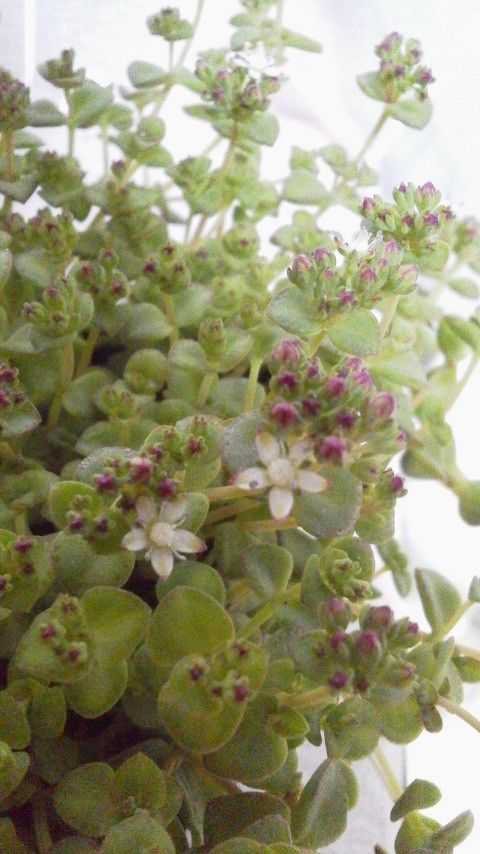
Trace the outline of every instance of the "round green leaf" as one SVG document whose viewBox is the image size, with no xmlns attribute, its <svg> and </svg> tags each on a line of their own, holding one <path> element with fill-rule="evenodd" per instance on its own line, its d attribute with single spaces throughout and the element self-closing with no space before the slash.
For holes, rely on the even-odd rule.
<svg viewBox="0 0 480 854">
<path fill-rule="evenodd" d="M 345 468 L 330 466 L 323 466 L 321 473 L 329 482 L 329 486 L 324 492 L 316 494 L 310 493 L 302 493 L 295 499 L 295 515 L 299 525 L 309 533 L 323 539 L 341 536 L 352 530 L 359 513 L 361 504 L 361 483 Z"/>
<path fill-rule="evenodd" d="M 97 762 L 93 762 L 77 767 L 60 782 L 53 796 L 53 802 L 58 813 L 65 822 L 77 831 L 86 835 L 95 837 L 102 836 L 106 833 L 112 824 L 115 808 L 111 795 L 114 781 L 114 771 L 108 764 Z"/>
</svg>

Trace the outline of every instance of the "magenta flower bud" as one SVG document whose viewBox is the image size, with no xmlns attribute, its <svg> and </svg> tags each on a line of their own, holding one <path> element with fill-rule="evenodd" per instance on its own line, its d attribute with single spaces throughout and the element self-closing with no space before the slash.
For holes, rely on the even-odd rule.
<svg viewBox="0 0 480 854">
<path fill-rule="evenodd" d="M 224 91 L 219 88 L 217 88 L 212 91 L 212 99 L 217 103 L 223 100 L 225 95 Z"/>
<path fill-rule="evenodd" d="M 54 625 L 49 624 L 44 626 L 40 628 L 40 637 L 45 640 L 49 640 L 57 635 L 57 631 Z"/>
<path fill-rule="evenodd" d="M 361 274 L 361 278 L 366 281 L 376 281 L 377 277 L 377 275 L 373 268 L 369 266 L 368 266 L 362 270 Z"/>
<path fill-rule="evenodd" d="M 347 609 L 347 605 L 341 598 L 337 597 L 331 597 L 325 604 L 326 611 L 332 616 L 336 617 L 345 613 Z"/>
<path fill-rule="evenodd" d="M 286 428 L 290 427 L 297 423 L 299 419 L 299 415 L 296 407 L 292 404 L 284 402 L 278 402 L 273 405 L 270 411 L 270 415 L 281 427 Z"/>
<path fill-rule="evenodd" d="M 348 639 L 348 634 L 339 631 L 332 635 L 329 639 L 330 646 L 333 651 L 338 651 L 340 647 L 345 645 Z"/>
<path fill-rule="evenodd" d="M 233 685 L 233 697 L 236 702 L 243 702 L 247 700 L 249 695 L 249 691 L 247 685 L 243 682 L 238 682 Z"/>
<path fill-rule="evenodd" d="M 356 690 L 360 693 L 364 693 L 368 690 L 369 684 L 367 680 L 362 676 L 356 678 L 354 683 L 355 687 Z"/>
<path fill-rule="evenodd" d="M 392 417 L 394 413 L 396 405 L 394 396 L 390 393 L 386 392 L 381 392 L 371 399 L 369 403 L 369 408 L 374 417 L 380 420 L 385 420 Z"/>
<path fill-rule="evenodd" d="M 398 189 L 398 192 L 405 194 L 407 191 L 407 185 L 403 182 L 402 182 L 397 189 Z"/>
<path fill-rule="evenodd" d="M 300 361 L 302 353 L 301 350 L 301 342 L 296 339 L 280 341 L 274 348 L 272 352 L 272 359 L 277 362 L 281 363 L 290 362 L 296 362 Z"/>
<path fill-rule="evenodd" d="M 96 487 L 98 491 L 102 492 L 107 491 L 111 491 L 117 488 L 118 483 L 117 479 L 114 475 L 107 473 L 101 473 L 96 479 Z"/>
<path fill-rule="evenodd" d="M 433 183 L 430 180 L 423 185 L 418 188 L 420 193 L 424 197 L 434 197 L 437 191 Z"/>
<path fill-rule="evenodd" d="M 144 483 L 149 480 L 153 471 L 153 465 L 151 461 L 143 457 L 136 457 L 131 460 L 129 465 L 131 478 L 134 482 L 140 482 Z"/>
<path fill-rule="evenodd" d="M 13 383 L 17 376 L 18 372 L 17 370 L 7 365 L 2 365 L 0 368 L 0 382 L 3 382 L 9 384 Z"/>
<path fill-rule="evenodd" d="M 198 664 L 194 664 L 190 669 L 189 673 L 191 680 L 195 682 L 200 680 L 204 674 L 204 668 Z"/>
<path fill-rule="evenodd" d="M 413 225 L 414 219 L 412 215 L 408 214 L 407 214 L 401 219 L 402 223 L 408 227 L 410 227 Z"/>
<path fill-rule="evenodd" d="M 356 641 L 356 649 L 364 656 L 368 656 L 377 655 L 381 649 L 381 644 L 378 636 L 376 632 L 370 629 L 364 630 L 366 631 L 361 632 Z"/>
<path fill-rule="evenodd" d="M 399 432 L 396 437 L 396 441 L 400 444 L 404 444 L 406 441 L 406 435 L 404 431 L 399 431 Z"/>
<path fill-rule="evenodd" d="M 8 393 L 4 390 L 0 388 L 0 407 L 6 407 L 9 405 L 10 401 L 10 397 Z"/>
<path fill-rule="evenodd" d="M 320 402 L 314 398 L 310 397 L 302 400 L 302 407 L 305 414 L 311 416 L 316 416 L 321 408 Z"/>
<path fill-rule="evenodd" d="M 345 381 L 342 377 L 338 376 L 334 376 L 329 378 L 326 383 L 325 387 L 328 394 L 333 397 L 338 397 L 342 396 L 345 392 Z"/>
<path fill-rule="evenodd" d="M 228 74 L 228 73 L 227 69 L 223 68 L 224 69 L 219 69 L 216 75 L 217 80 L 219 81 L 223 81 L 227 78 Z"/>
<path fill-rule="evenodd" d="M 80 530 L 85 526 L 85 521 L 83 517 L 79 514 L 75 514 L 69 519 L 68 526 L 69 530 L 75 532 Z"/>
<path fill-rule="evenodd" d="M 32 548 L 33 544 L 33 539 L 28 537 L 18 537 L 15 543 L 14 547 L 15 551 L 21 554 L 25 554 Z"/>
<path fill-rule="evenodd" d="M 107 533 L 109 529 L 109 523 L 107 517 L 103 517 L 98 520 L 98 521 L 96 525 L 96 531 L 99 533 Z"/>
<path fill-rule="evenodd" d="M 355 300 L 355 296 L 352 291 L 343 290 L 340 294 L 340 303 L 343 307 L 352 305 Z"/>
<path fill-rule="evenodd" d="M 307 367 L 306 372 L 306 379 L 314 379 L 318 377 L 320 373 L 319 366 L 315 361 L 311 361 Z"/>
<path fill-rule="evenodd" d="M 399 248 L 397 241 L 393 239 L 391 239 L 384 244 L 384 250 L 389 253 L 397 252 Z"/>
<path fill-rule="evenodd" d="M 313 252 L 312 256 L 314 261 L 317 263 L 320 263 L 325 260 L 329 258 L 331 254 L 326 248 L 322 247 L 317 247 Z"/>
<path fill-rule="evenodd" d="M 350 410 L 346 410 L 338 414 L 337 419 L 338 424 L 345 429 L 350 429 L 354 426 L 356 422 L 358 417 L 356 413 Z"/>
<path fill-rule="evenodd" d="M 146 274 L 152 274 L 156 272 L 157 267 L 154 261 L 151 260 L 146 262 L 142 271 Z"/>
<path fill-rule="evenodd" d="M 357 357 L 352 356 L 347 359 L 346 363 L 348 368 L 353 372 L 360 370 L 362 363 L 361 359 Z"/>
<path fill-rule="evenodd" d="M 434 227 L 438 227 L 439 223 L 439 219 L 437 214 L 433 212 L 424 215 L 423 220 L 425 224 Z"/>
<path fill-rule="evenodd" d="M 393 494 L 397 495 L 403 491 L 405 487 L 404 486 L 404 481 L 402 477 L 398 475 L 393 475 L 390 482 L 390 487 Z"/>
<path fill-rule="evenodd" d="M 341 671 L 337 671 L 329 678 L 329 683 L 331 687 L 337 690 L 340 690 L 346 686 L 348 682 L 348 678 L 347 674 Z"/>
<path fill-rule="evenodd" d="M 312 268 L 312 262 L 304 255 L 299 255 L 293 260 L 291 270 L 296 275 L 302 275 L 309 272 Z"/>
<path fill-rule="evenodd" d="M 328 436 L 322 442 L 320 448 L 320 456 L 325 460 L 340 464 L 343 463 L 346 457 L 347 447 L 343 440 L 336 436 Z"/>
<path fill-rule="evenodd" d="M 163 478 L 159 483 L 157 489 L 159 496 L 163 499 L 168 499 L 172 498 L 175 494 L 175 482 L 170 478 Z"/>
<path fill-rule="evenodd" d="M 188 443 L 187 447 L 187 451 L 192 455 L 201 454 L 204 450 L 204 442 L 199 439 L 191 439 Z"/>
<path fill-rule="evenodd" d="M 371 210 L 375 207 L 375 203 L 373 198 L 369 197 L 364 197 L 362 204 L 362 211 L 365 213 Z"/>
<path fill-rule="evenodd" d="M 394 616 L 392 609 L 386 605 L 381 606 L 375 606 L 371 607 L 368 613 L 366 624 L 370 627 L 377 630 L 386 631 L 393 624 Z"/>
<path fill-rule="evenodd" d="M 281 374 L 277 375 L 277 381 L 279 385 L 284 387 L 291 391 L 297 387 L 298 383 L 298 378 L 296 374 L 290 371 L 283 371 Z"/>
<path fill-rule="evenodd" d="M 418 623 L 414 622 L 409 622 L 407 630 L 409 634 L 416 635 L 419 633 L 419 627 Z"/>
<path fill-rule="evenodd" d="M 19 404 L 24 402 L 26 398 L 25 394 L 22 392 L 16 392 L 14 395 L 13 400 L 14 404 Z"/>
<path fill-rule="evenodd" d="M 445 221 L 449 221 L 453 219 L 454 215 L 450 207 L 448 206 L 444 206 L 446 207 L 441 208 L 441 214 Z"/>
<path fill-rule="evenodd" d="M 420 80 L 423 85 L 428 85 L 434 82 L 435 80 L 432 73 L 430 69 L 426 68 L 423 68 L 420 75 Z"/>
</svg>

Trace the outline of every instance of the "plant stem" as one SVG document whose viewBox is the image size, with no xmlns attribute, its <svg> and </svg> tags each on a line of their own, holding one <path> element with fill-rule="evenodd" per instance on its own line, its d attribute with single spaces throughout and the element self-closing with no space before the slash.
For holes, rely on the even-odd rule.
<svg viewBox="0 0 480 854">
<path fill-rule="evenodd" d="M 296 695 L 291 695 L 283 693 L 277 694 L 276 698 L 283 707 L 299 710 L 326 706 L 331 698 L 331 690 L 326 686 L 319 687 Z"/>
<path fill-rule="evenodd" d="M 16 512 L 14 519 L 14 526 L 16 534 L 23 536 L 29 536 L 31 532 L 29 528 L 27 516 L 27 510 Z"/>
<path fill-rule="evenodd" d="M 298 583 L 291 586 L 289 590 L 274 597 L 262 606 L 252 618 L 239 629 L 238 636 L 239 639 L 246 639 L 256 632 L 259 628 L 273 616 L 279 606 L 287 604 L 298 596 L 300 589 L 300 584 Z"/>
<path fill-rule="evenodd" d="M 66 89 L 65 92 L 65 98 L 67 103 L 68 111 L 67 123 L 68 139 L 68 155 L 74 155 L 74 147 L 75 129 L 72 123 L 71 116 L 71 103 L 70 90 Z"/>
<path fill-rule="evenodd" d="M 176 324 L 175 309 L 172 295 L 169 293 L 163 293 L 163 301 L 166 315 L 169 323 L 172 327 L 172 331 L 170 334 L 170 339 L 172 344 L 178 339 L 179 335 L 178 329 Z"/>
<path fill-rule="evenodd" d="M 472 376 L 480 360 L 480 356 L 473 354 L 470 364 L 448 400 L 445 409 L 445 413 L 449 411 L 458 399 Z"/>
<path fill-rule="evenodd" d="M 63 371 L 62 376 L 58 384 L 50 405 L 47 424 L 49 429 L 53 429 L 57 425 L 60 415 L 64 394 L 73 377 L 74 363 L 74 357 L 73 342 L 65 345 L 62 351 L 63 357 Z"/>
<path fill-rule="evenodd" d="M 367 152 L 378 136 L 389 116 L 388 112 L 385 108 L 366 139 L 363 145 L 353 160 L 353 165 L 357 166 L 362 160 Z"/>
<path fill-rule="evenodd" d="M 170 69 L 170 80 L 166 82 L 162 93 L 159 97 L 151 114 L 153 117 L 158 115 L 162 106 L 175 83 L 175 76 L 183 66 L 191 46 L 196 33 L 202 12 L 205 0 L 198 0 L 196 11 L 192 24 L 193 30 L 190 39 L 186 41 L 177 61 Z"/>
<path fill-rule="evenodd" d="M 442 696 L 439 696 L 436 701 L 438 705 L 447 711 L 463 720 L 480 733 L 480 720 L 472 714 L 451 700 Z"/>
<path fill-rule="evenodd" d="M 263 491 L 262 489 L 250 490 L 246 490 L 233 485 L 208 488 L 200 491 L 209 499 L 210 503 L 227 501 L 233 499 L 246 497 L 246 494 L 253 495 L 258 495 Z"/>
<path fill-rule="evenodd" d="M 400 297 L 396 295 L 392 295 L 387 300 L 380 324 L 380 331 L 383 339 L 387 335 L 395 314 Z"/>
<path fill-rule="evenodd" d="M 210 525 L 227 518 L 232 517 L 260 506 L 262 502 L 253 500 L 249 498 L 245 498 L 241 499 L 236 502 L 217 508 L 208 514 L 204 524 L 205 526 Z"/>
<path fill-rule="evenodd" d="M 262 358 L 256 358 L 251 361 L 247 387 L 243 412 L 246 413 L 254 409 L 258 377 L 262 364 Z"/>
<path fill-rule="evenodd" d="M 213 383 L 218 375 L 216 371 L 208 371 L 204 376 L 201 383 L 197 396 L 196 403 L 196 407 L 201 410 L 205 405 Z"/>
<path fill-rule="evenodd" d="M 394 802 L 398 800 L 403 793 L 404 789 L 399 782 L 381 748 L 377 746 L 374 751 L 373 755 L 377 764 L 381 775 Z"/>
<path fill-rule="evenodd" d="M 282 530 L 298 528 L 298 524 L 294 518 L 289 518 L 284 521 L 280 521 L 275 519 L 271 519 L 252 521 L 247 521 L 238 523 L 242 530 L 255 532 L 268 531 L 282 531 Z"/>
<path fill-rule="evenodd" d="M 99 331 L 98 327 L 91 325 L 89 330 L 75 373 L 75 378 L 82 376 L 88 369 L 99 335 Z"/>
</svg>

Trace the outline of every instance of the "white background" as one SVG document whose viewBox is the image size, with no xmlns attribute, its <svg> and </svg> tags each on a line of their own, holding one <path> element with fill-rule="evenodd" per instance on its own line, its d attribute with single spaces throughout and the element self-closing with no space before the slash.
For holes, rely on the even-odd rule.
<svg viewBox="0 0 480 854">
<path fill-rule="evenodd" d="M 374 46 L 392 29 L 420 39 L 424 47 L 426 63 L 431 66 L 437 81 L 431 89 L 435 116 L 422 134 L 391 121 L 372 150 L 368 162 L 381 170 L 381 188 L 386 197 L 399 181 L 434 182 L 459 214 L 480 214 L 479 102 L 480 78 L 478 43 L 480 36 L 480 4 L 475 0 L 401 0 L 286 0 L 286 25 L 319 39 L 325 48 L 321 56 L 289 51 L 290 61 L 285 70 L 290 79 L 274 102 L 282 126 L 281 139 L 265 159 L 265 174 L 272 179 L 284 175 L 291 144 L 313 149 L 332 141 L 342 143 L 352 154 L 357 151 L 379 114 L 379 105 L 362 95 L 355 84 L 356 74 L 375 68 Z M 55 97 L 57 92 L 33 74 L 36 64 L 70 46 L 76 49 L 79 64 L 87 67 L 87 75 L 100 83 L 126 82 L 125 67 L 132 59 L 147 59 L 166 66 L 161 40 L 150 38 L 144 23 L 147 16 L 159 10 L 155 0 L 0 0 L 0 62 L 32 85 L 35 97 Z M 435 483 L 414 481 L 408 496 L 401 503 L 398 534 L 413 564 L 443 571 L 466 593 L 472 575 L 479 572 L 480 530 L 466 526 L 458 517 L 456 498 Z M 476 813 L 477 828 L 460 849 L 465 854 L 480 852 L 480 815 L 477 776 L 480 736 L 460 721 L 448 719 L 441 735 L 424 735 L 408 749 L 408 776 L 431 779 L 440 785 L 445 796 L 431 814 L 445 822 L 468 806 Z M 480 478 L 478 374 L 448 417 L 457 437 L 459 465 L 472 478 Z M 164 111 L 169 127 L 166 143 L 177 159 L 193 153 L 211 140 L 211 132 L 202 124 L 181 115 L 181 105 L 195 101 L 195 97 L 174 89 Z M 367 782 L 361 806 L 368 826 L 361 827 L 357 812 L 348 841 L 332 847 L 335 854 L 372 852 L 371 839 L 387 844 L 391 837 L 388 822 L 374 812 L 384 808 L 374 792 L 375 782 Z M 204 17 L 189 64 L 192 68 L 195 50 L 227 44 L 230 32 L 228 17 L 239 9 L 235 0 L 207 0 Z M 473 646 L 480 641 L 480 616 L 474 613 L 459 626 L 459 638 Z M 78 150 L 87 156 L 91 174 L 96 175 L 99 147 L 91 131 Z M 352 233 L 353 219 L 337 208 L 325 217 L 325 225 Z M 480 715 L 479 692 L 470 688 L 464 705 Z M 194 0 L 177 0 L 184 16 L 193 18 Z M 64 129 L 49 131 L 50 145 L 64 145 Z M 413 616 L 418 616 L 416 601 L 399 604 Z M 458 298 L 456 311 L 466 314 L 470 305 Z M 305 762 L 312 767 L 318 760 L 312 748 Z M 385 590 L 394 598 L 389 584 Z M 382 829 L 368 828 L 370 822 Z"/>
</svg>

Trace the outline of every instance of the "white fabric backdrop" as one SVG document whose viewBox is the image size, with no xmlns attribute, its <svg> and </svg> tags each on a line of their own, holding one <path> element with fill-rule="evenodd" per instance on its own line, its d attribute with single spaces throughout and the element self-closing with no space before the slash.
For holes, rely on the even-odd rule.
<svg viewBox="0 0 480 854">
<path fill-rule="evenodd" d="M 379 114 L 379 106 L 362 95 L 355 84 L 355 74 L 375 68 L 373 48 L 386 33 L 394 29 L 423 41 L 426 63 L 431 66 L 437 81 L 431 89 L 435 116 L 422 134 L 391 122 L 370 152 L 370 163 L 382 171 L 382 191 L 388 196 L 392 186 L 405 179 L 420 183 L 431 179 L 459 213 L 480 215 L 480 160 L 477 153 L 480 128 L 478 42 L 480 31 L 480 4 L 475 0 L 405 0 L 401 3 L 381 0 L 286 0 L 286 24 L 321 40 L 325 50 L 321 57 L 290 51 L 289 81 L 275 100 L 282 125 L 281 140 L 265 159 L 265 173 L 272 178 L 283 176 L 291 144 L 313 149 L 334 140 L 343 143 L 351 153 L 357 151 Z M 125 66 L 132 59 L 145 59 L 165 64 L 160 40 L 150 38 L 143 21 L 161 5 L 153 0 L 0 0 L 0 62 L 31 83 L 36 97 L 52 97 L 53 89 L 32 73 L 35 65 L 72 45 L 90 77 L 102 83 L 125 82 Z M 479 571 L 480 531 L 459 521 L 455 497 L 435 484 L 415 481 L 410 494 L 400 504 L 399 535 L 414 565 L 427 566 L 449 574 L 466 593 L 471 576 Z M 468 806 L 475 811 L 478 827 L 460 849 L 464 854 L 476 854 L 480 849 L 480 811 L 472 774 L 480 753 L 478 736 L 459 720 L 445 720 L 444 735 L 424 735 L 408 749 L 409 776 L 435 780 L 444 790 L 444 798 L 430 814 L 444 822 Z M 392 834 L 383 815 L 373 815 L 379 807 L 377 783 L 371 779 L 365 784 L 360 808 L 368 822 L 359 823 L 360 810 L 352 815 L 350 838 L 330 849 L 336 854 L 372 852 L 371 839 L 388 844 Z M 457 435 L 459 464 L 472 477 L 480 478 L 477 428 L 479 373 L 451 413 L 450 421 Z M 178 159 L 191 153 L 192 142 L 200 148 L 212 138 L 205 127 L 182 116 L 180 106 L 193 100 L 176 89 L 164 109 L 169 123 L 167 142 Z M 227 43 L 230 31 L 226 19 L 237 10 L 236 0 L 206 0 L 206 10 L 196 43 L 196 50 Z M 480 615 L 474 615 L 461 626 L 460 637 L 474 646 L 480 639 Z M 325 217 L 325 225 L 351 232 L 354 218 L 337 209 Z M 93 132 L 87 132 L 78 153 L 86 155 L 94 173 L 98 147 Z M 477 716 L 480 712 L 479 692 L 468 690 L 466 704 Z M 195 0 L 176 0 L 185 16 L 192 17 Z M 63 144 L 63 129 L 49 131 L 51 144 Z M 305 756 L 305 767 L 316 765 L 317 755 L 310 749 Z M 415 604 L 400 604 L 416 617 Z M 456 310 L 466 313 L 470 306 L 460 303 Z M 375 821 L 382 829 L 374 832 L 369 823 Z M 390 584 L 385 589 L 394 597 Z"/>
</svg>

